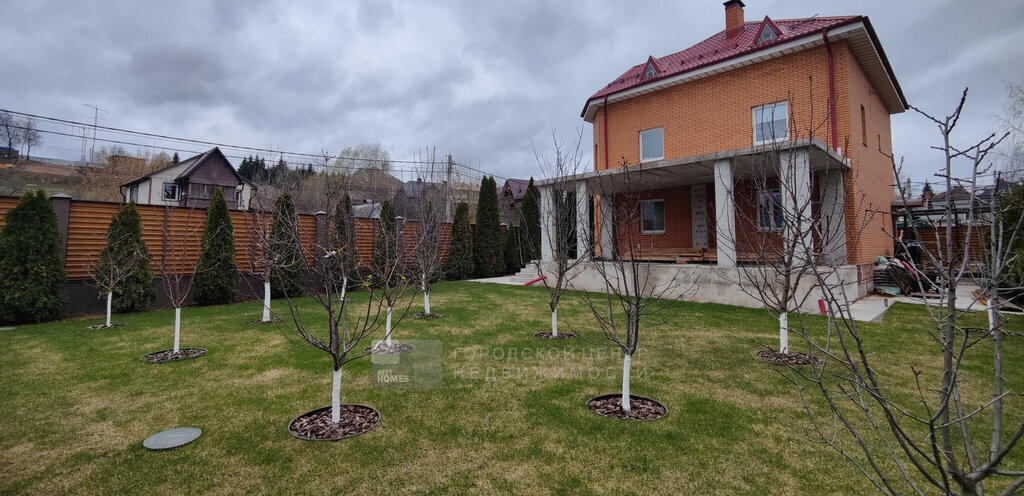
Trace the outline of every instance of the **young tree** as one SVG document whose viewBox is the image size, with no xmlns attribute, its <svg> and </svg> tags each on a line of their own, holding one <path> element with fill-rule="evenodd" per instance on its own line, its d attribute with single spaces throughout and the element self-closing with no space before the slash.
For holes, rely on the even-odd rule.
<svg viewBox="0 0 1024 496">
<path fill-rule="evenodd" d="M 432 202 L 425 200 L 422 209 L 423 214 L 417 225 L 417 236 L 414 248 L 415 263 L 413 267 L 413 274 L 419 281 L 424 300 L 424 313 L 414 315 L 413 318 L 432 317 L 441 317 L 443 314 L 431 312 L 430 299 L 430 290 L 432 282 L 438 277 L 442 269 L 441 248 L 441 237 L 444 225 L 440 220 Z"/>
<path fill-rule="evenodd" d="M 343 365 L 367 355 L 359 343 L 381 328 L 381 301 L 374 286 L 368 284 L 365 310 L 353 315 L 351 298 L 340 297 L 346 279 L 337 271 L 344 270 L 344 263 L 336 263 L 333 259 L 344 251 L 338 237 L 331 237 L 326 246 L 312 245 L 308 248 L 299 242 L 297 217 L 290 216 L 281 218 L 292 225 L 283 227 L 280 231 L 293 238 L 288 242 L 300 248 L 299 257 L 314 259 L 317 263 L 300 265 L 302 275 L 312 280 L 323 281 L 323 287 L 319 289 L 300 287 L 303 294 L 314 302 L 318 309 L 319 318 L 313 319 L 303 317 L 298 305 L 291 295 L 285 294 L 285 303 L 289 309 L 288 329 L 305 343 L 328 354 L 332 361 L 332 378 L 330 420 L 326 425 L 318 425 L 315 418 L 298 418 L 291 426 L 292 433 L 313 439 L 336 439 L 352 433 L 344 427 L 351 422 L 342 422 L 343 416 L 353 414 L 350 409 L 343 413 L 340 402 Z M 272 258 L 270 271 L 292 270 L 291 264 L 285 267 L 273 267 L 284 259 Z M 335 211 L 344 207 L 333 206 Z"/>
<path fill-rule="evenodd" d="M 0 143 L 7 148 L 14 149 L 19 149 L 23 135 L 17 120 L 13 115 L 7 112 L 0 112 Z"/>
<path fill-rule="evenodd" d="M 821 264 L 813 266 L 814 275 L 829 304 L 829 323 L 824 336 L 800 326 L 800 336 L 822 355 L 824 361 L 810 370 L 792 367 L 790 378 L 797 386 L 814 429 L 815 439 L 837 450 L 883 494 L 928 494 L 931 487 L 945 494 L 1014 494 L 1024 485 L 1024 472 L 1012 455 L 1024 432 L 1024 421 L 1014 418 L 1011 430 L 1003 431 L 1007 416 L 1002 408 L 1011 391 L 1003 389 L 1002 360 L 998 329 L 971 329 L 964 320 L 963 302 L 958 302 L 957 288 L 972 271 L 999 270 L 999 264 L 978 264 L 969 247 L 973 229 L 982 226 L 978 197 L 978 178 L 988 172 L 988 156 L 1003 139 L 994 134 L 965 147 L 953 133 L 964 109 L 967 91 L 951 115 L 938 118 L 911 107 L 938 127 L 942 141 L 933 148 L 943 153 L 942 165 L 937 175 L 943 178 L 948 192 L 958 182 L 972 193 L 965 206 L 955 205 L 951 194 L 941 201 L 945 226 L 940 228 L 939 249 L 924 248 L 923 258 L 938 276 L 917 280 L 922 293 L 926 284 L 934 284 L 942 299 L 937 303 L 921 298 L 935 325 L 926 331 L 928 340 L 936 345 L 934 356 L 926 357 L 924 368 L 910 366 L 911 377 L 902 382 L 890 374 L 881 375 L 881 359 L 872 352 L 869 334 L 862 332 L 850 313 L 843 286 L 833 287 L 825 283 L 832 268 Z M 980 374 L 965 375 L 965 367 L 977 367 L 979 362 L 992 364 L 992 379 L 984 380 Z M 989 398 L 969 405 L 968 389 L 991 392 Z M 951 220 L 961 215 L 968 232 L 964 238 L 954 233 Z M 911 208 L 905 225 L 917 234 L 918 225 Z M 903 401 L 898 390 L 917 391 L 913 401 Z M 924 274 L 927 268 L 906 260 L 916 274 Z M 999 280 L 1003 275 L 989 272 L 983 279 Z M 910 198 L 903 186 L 898 186 L 904 203 Z M 953 175 L 956 170 L 968 170 L 967 177 Z M 988 443 L 978 441 L 978 435 L 990 436 Z M 811 399 L 804 394 L 809 390 L 819 398 Z"/>
<path fill-rule="evenodd" d="M 575 200 L 576 176 L 580 171 L 582 156 L 582 129 L 578 129 L 572 143 L 568 145 L 553 132 L 552 139 L 551 156 L 542 155 L 535 150 L 535 155 L 538 163 L 547 176 L 540 189 L 541 201 L 541 222 L 543 226 L 540 243 L 543 252 L 550 252 L 550 260 L 544 260 L 543 256 L 535 262 L 537 272 L 549 294 L 549 307 L 551 311 L 551 331 L 547 333 L 537 333 L 537 337 L 553 339 L 575 337 L 571 334 L 559 335 L 557 313 L 559 302 L 563 294 L 568 290 L 571 278 L 579 265 L 587 261 L 585 256 L 575 257 L 577 234 L 572 227 L 578 212 L 585 208 L 590 198 Z M 537 243 L 531 239 L 526 239 L 524 244 Z M 529 228 L 521 233 L 530 236 Z"/>
<path fill-rule="evenodd" d="M 484 177 L 481 182 L 477 208 L 475 229 L 473 235 L 473 254 L 475 273 L 477 277 L 485 278 L 500 274 L 504 268 L 504 263 L 502 259 L 502 250 L 500 226 L 500 217 L 498 206 L 496 182 L 493 177 Z"/>
<path fill-rule="evenodd" d="M 457 206 L 453 217 L 452 230 L 448 257 L 444 271 L 448 280 L 463 280 L 472 276 L 473 268 L 473 254 L 472 235 L 469 220 L 469 208 L 465 202 L 460 202 Z"/>
<path fill-rule="evenodd" d="M 271 268 L 270 274 L 272 293 L 275 298 L 280 298 L 286 296 L 296 296 L 302 292 L 303 285 L 303 275 L 301 249 L 297 230 L 298 218 L 289 193 L 284 191 L 277 199 L 271 226 L 269 248 L 271 256 L 276 261 Z"/>
<path fill-rule="evenodd" d="M 158 362 L 186 358 L 195 358 L 206 351 L 195 348 L 182 349 L 180 345 L 181 329 L 181 310 L 189 299 L 193 286 L 193 275 L 196 271 L 196 264 L 192 261 L 189 247 L 194 245 L 199 239 L 199 219 L 193 208 L 175 208 L 165 205 L 162 226 L 162 243 L 160 273 L 165 292 L 175 310 L 173 347 L 170 353 L 160 352 L 151 353 L 149 361 Z"/>
<path fill-rule="evenodd" d="M 198 262 L 195 269 L 194 280 L 195 289 L 194 300 L 199 305 L 227 304 L 233 301 L 237 291 L 239 280 L 239 274 L 235 260 L 234 231 L 226 201 L 222 193 L 221 188 L 217 188 L 207 209 L 207 219 L 205 224 Z"/>
<path fill-rule="evenodd" d="M 43 322 L 56 319 L 64 312 L 68 301 L 63 249 L 55 212 L 51 202 L 43 190 L 33 193 L 26 193 L 15 207 L 8 211 L 4 217 L 5 225 L 0 232 L 0 321 L 11 323 Z"/>
<path fill-rule="evenodd" d="M 372 347 L 372 352 L 378 354 L 397 354 L 411 351 L 412 345 L 392 343 L 393 322 L 396 326 L 407 313 L 411 300 L 399 317 L 398 321 L 393 321 L 393 312 L 409 287 L 405 273 L 404 263 L 406 248 L 403 241 L 404 235 L 404 225 L 399 225 L 392 204 L 388 199 L 382 203 L 374 250 L 366 283 L 376 288 L 380 304 L 385 307 L 386 316 L 384 340 Z"/>
<path fill-rule="evenodd" d="M 541 232 L 539 198 L 539 193 L 537 189 L 534 185 L 534 179 L 531 177 L 525 194 L 521 204 L 520 211 L 521 218 L 520 224 L 522 247 L 522 261 L 527 262 L 539 259 L 541 252 Z"/>
<path fill-rule="evenodd" d="M 648 414 L 643 412 L 633 413 L 633 402 L 641 399 L 630 394 L 630 375 L 633 356 L 641 344 L 641 334 L 644 329 L 670 320 L 676 301 L 696 289 L 697 281 L 687 281 L 679 276 L 680 268 L 671 277 L 658 274 L 646 260 L 650 247 L 641 238 L 639 229 L 633 229 L 642 222 L 641 197 L 658 187 L 658 178 L 645 170 L 643 163 L 632 167 L 624 158 L 620 164 L 625 173 L 606 172 L 589 183 L 601 200 L 602 218 L 610 221 L 608 225 L 602 224 L 602 229 L 611 228 L 617 230 L 612 238 L 617 240 L 613 253 L 602 253 L 601 260 L 590 258 L 587 267 L 600 278 L 605 287 L 604 295 L 578 290 L 576 292 L 590 311 L 601 330 L 601 342 L 618 348 L 623 355 L 622 389 L 620 399 L 611 405 L 622 409 L 611 412 L 617 416 L 630 417 Z M 653 409 L 644 411 L 660 416 L 666 412 L 655 404 Z M 622 176 L 616 180 L 613 175 Z"/>
<path fill-rule="evenodd" d="M 153 285 L 154 274 L 150 266 L 150 255 L 147 247 L 142 238 L 142 225 L 141 218 L 133 202 L 123 207 L 111 220 L 106 236 L 106 244 L 100 253 L 98 261 L 90 268 L 90 273 L 106 299 L 106 324 L 93 328 L 108 328 L 112 326 L 111 319 L 112 311 L 123 312 L 141 311 L 156 295 Z"/>
</svg>

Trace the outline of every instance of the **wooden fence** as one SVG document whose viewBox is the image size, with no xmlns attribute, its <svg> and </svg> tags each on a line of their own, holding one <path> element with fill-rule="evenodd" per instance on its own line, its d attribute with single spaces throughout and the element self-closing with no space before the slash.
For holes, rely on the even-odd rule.
<svg viewBox="0 0 1024 496">
<path fill-rule="evenodd" d="M 206 216 L 206 208 L 165 207 L 158 205 L 137 205 L 143 227 L 143 237 L 151 256 L 151 266 L 158 277 L 163 263 L 168 274 L 191 274 L 198 257 Z M 123 205 L 118 203 L 73 200 L 65 197 L 53 197 L 53 201 L 58 218 L 58 223 L 65 246 L 65 267 L 69 281 L 91 279 L 90 269 L 95 263 L 105 243 L 105 236 L 111 220 Z M 232 210 L 230 214 L 234 230 L 235 260 L 241 274 L 253 274 L 263 269 L 257 264 L 260 234 L 269 232 L 270 214 L 266 212 L 242 211 Z M 299 214 L 298 219 L 300 241 L 310 263 L 317 252 L 315 244 L 327 239 L 330 222 L 326 214 Z M 369 263 L 372 256 L 377 225 L 377 220 L 357 218 L 355 222 L 356 249 L 361 264 Z M 18 198 L 0 196 L 0 228 L 4 226 L 6 213 L 18 203 Z M 419 229 L 417 221 L 408 221 L 404 230 L 405 246 L 413 246 Z M 444 224 L 441 238 L 441 259 L 446 260 L 451 232 L 451 224 Z M 413 254 L 410 247 L 406 254 L 406 263 L 412 264 Z"/>
</svg>

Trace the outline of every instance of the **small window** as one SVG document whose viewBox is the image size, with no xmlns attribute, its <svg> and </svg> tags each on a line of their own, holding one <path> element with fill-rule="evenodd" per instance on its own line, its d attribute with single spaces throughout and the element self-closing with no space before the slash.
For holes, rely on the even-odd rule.
<svg viewBox="0 0 1024 496">
<path fill-rule="evenodd" d="M 657 199 L 655 200 L 645 200 L 641 202 L 641 233 L 646 234 L 662 234 L 665 230 L 664 199 Z"/>
<path fill-rule="evenodd" d="M 189 195 L 191 199 L 211 199 L 216 187 L 215 185 L 205 184 L 191 183 L 189 189 Z"/>
<path fill-rule="evenodd" d="M 180 186 L 176 183 L 163 183 L 163 189 L 162 196 L 163 200 L 175 201 L 179 200 L 179 192 Z"/>
<path fill-rule="evenodd" d="M 129 194 L 129 201 L 132 202 L 138 202 L 138 185 L 130 187 Z"/>
<path fill-rule="evenodd" d="M 754 144 L 762 144 L 788 140 L 789 136 L 788 125 L 788 106 L 786 101 L 778 102 L 759 106 L 753 108 L 753 134 Z"/>
<path fill-rule="evenodd" d="M 867 147 L 866 111 L 864 105 L 860 105 L 860 111 L 862 134 L 862 144 Z"/>
<path fill-rule="evenodd" d="M 236 191 L 234 187 L 228 186 L 223 186 L 222 189 L 222 193 L 224 197 L 227 202 L 232 202 L 236 201 Z"/>
<path fill-rule="evenodd" d="M 644 73 L 643 80 L 647 80 L 653 78 L 657 76 L 657 71 L 653 64 L 648 64 L 646 68 Z"/>
<path fill-rule="evenodd" d="M 664 158 L 663 141 L 663 128 L 660 127 L 639 132 L 640 134 L 641 162 L 646 162 L 660 160 Z"/>
<path fill-rule="evenodd" d="M 757 44 L 761 44 L 778 38 L 778 35 L 769 25 L 765 24 L 763 29 L 756 43 Z"/>
<path fill-rule="evenodd" d="M 782 202 L 780 189 L 760 191 L 758 195 L 758 229 L 764 231 L 774 231 L 781 230 L 783 226 L 783 217 Z"/>
</svg>

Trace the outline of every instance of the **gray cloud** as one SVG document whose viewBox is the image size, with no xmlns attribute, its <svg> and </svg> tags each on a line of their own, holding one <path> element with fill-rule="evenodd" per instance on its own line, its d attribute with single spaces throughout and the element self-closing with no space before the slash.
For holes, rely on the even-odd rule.
<svg viewBox="0 0 1024 496">
<path fill-rule="evenodd" d="M 583 126 L 584 150 L 591 150 L 590 129 L 578 116 L 586 98 L 632 65 L 689 47 L 723 27 L 721 1 L 640 3 L 567 1 L 471 2 L 453 0 L 427 3 L 378 1 L 294 3 L 282 1 L 220 2 L 189 0 L 178 2 L 13 2 L 5 6 L 5 19 L 13 19 L 0 34 L 0 62 L 0 107 L 82 121 L 93 116 L 83 103 L 101 105 L 103 124 L 213 141 L 307 152 L 325 147 L 333 151 L 362 142 L 381 141 L 396 158 L 410 158 L 425 145 L 502 176 L 538 175 L 530 140 L 546 148 L 551 128 L 566 136 Z M 937 114 L 950 110 L 965 85 L 973 90 L 963 125 L 964 139 L 990 133 L 1005 99 L 1004 82 L 1023 81 L 1024 4 L 1014 0 L 995 0 L 983 4 L 948 0 L 943 2 L 837 1 L 824 4 L 793 0 L 749 0 L 746 10 L 747 19 L 862 14 L 870 16 L 910 102 Z M 937 159 L 927 147 L 937 138 L 930 124 L 921 117 L 908 113 L 892 117 L 895 151 L 905 157 L 909 173 L 922 180 L 934 171 Z M 48 136 L 41 154 L 75 159 L 76 142 Z"/>
</svg>

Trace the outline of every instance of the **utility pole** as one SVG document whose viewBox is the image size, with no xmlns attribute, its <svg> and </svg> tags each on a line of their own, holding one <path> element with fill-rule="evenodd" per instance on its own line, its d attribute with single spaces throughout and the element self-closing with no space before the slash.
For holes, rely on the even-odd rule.
<svg viewBox="0 0 1024 496">
<path fill-rule="evenodd" d="M 451 185 L 453 165 L 453 160 L 451 154 L 447 154 L 446 178 L 445 185 L 445 216 L 446 222 L 452 222 L 451 213 Z"/>
<path fill-rule="evenodd" d="M 94 118 L 92 144 L 90 150 L 89 163 L 92 167 L 94 160 L 95 146 L 96 140 L 96 136 L 98 124 L 98 112 L 102 110 L 98 105 L 88 104 L 82 104 L 85 106 L 94 109 Z M 83 132 L 83 141 L 86 134 Z M 84 142 L 83 145 L 84 148 Z"/>
</svg>

